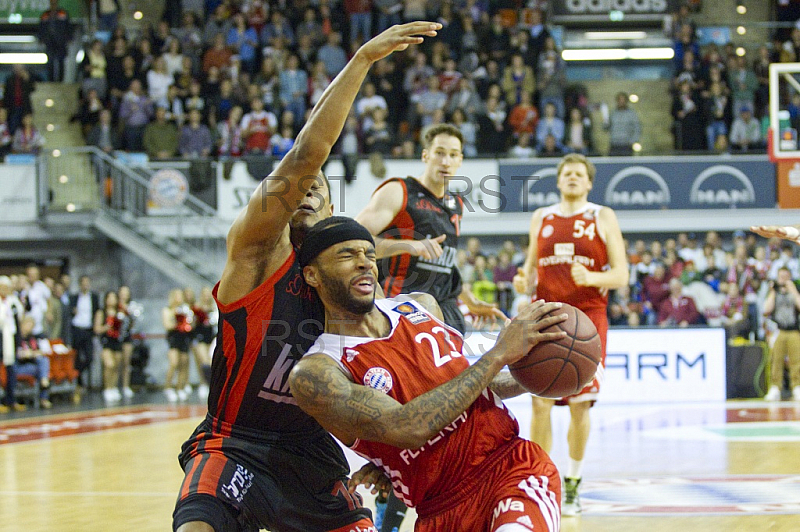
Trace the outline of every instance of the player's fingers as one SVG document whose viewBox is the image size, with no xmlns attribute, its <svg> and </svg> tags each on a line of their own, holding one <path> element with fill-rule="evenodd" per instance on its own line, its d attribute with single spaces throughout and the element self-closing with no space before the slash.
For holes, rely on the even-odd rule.
<svg viewBox="0 0 800 532">
<path fill-rule="evenodd" d="M 536 330 L 542 330 L 546 329 L 551 326 L 564 321 L 568 318 L 568 314 L 564 313 L 559 313 L 557 314 L 549 315 L 538 320 L 534 322 L 531 326 Z"/>
<path fill-rule="evenodd" d="M 447 235 L 446 234 L 442 234 L 433 239 L 436 242 L 441 244 L 442 243 L 446 240 Z"/>
<path fill-rule="evenodd" d="M 567 335 L 565 331 L 557 331 L 559 332 L 545 333 L 538 333 L 535 338 L 537 343 L 541 343 L 551 341 L 556 341 L 566 337 Z"/>
</svg>

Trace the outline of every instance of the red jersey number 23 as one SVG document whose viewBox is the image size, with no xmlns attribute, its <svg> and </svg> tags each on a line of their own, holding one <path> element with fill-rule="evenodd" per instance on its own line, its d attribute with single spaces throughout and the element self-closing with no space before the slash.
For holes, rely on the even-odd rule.
<svg viewBox="0 0 800 532">
<path fill-rule="evenodd" d="M 451 347 L 450 355 L 442 354 L 439 348 L 439 344 L 434 336 L 428 333 L 424 332 L 417 334 L 415 338 L 415 342 L 422 344 L 424 340 L 430 344 L 432 351 L 435 366 L 438 368 L 455 358 L 463 356 L 458 351 L 456 347 L 450 338 L 450 334 L 446 329 L 437 326 L 432 329 L 432 332 L 436 334 L 442 334 L 446 343 Z"/>
<path fill-rule="evenodd" d="M 594 222 L 592 222 L 587 225 L 585 220 L 575 220 L 574 224 L 573 237 L 576 238 L 581 238 L 586 235 L 590 241 L 594 239 L 596 230 L 596 226 Z"/>
</svg>

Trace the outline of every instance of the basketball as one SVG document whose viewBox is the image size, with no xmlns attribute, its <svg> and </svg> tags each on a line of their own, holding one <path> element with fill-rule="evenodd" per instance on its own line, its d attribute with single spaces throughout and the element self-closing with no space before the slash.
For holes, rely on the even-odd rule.
<svg viewBox="0 0 800 532">
<path fill-rule="evenodd" d="M 541 331 L 549 333 L 563 330 L 568 335 L 560 340 L 543 342 L 536 345 L 521 359 L 508 367 L 516 381 L 534 395 L 549 398 L 560 398 L 575 394 L 593 379 L 602 358 L 602 349 L 601 340 L 594 324 L 582 311 L 564 302 L 562 308 L 555 312 L 568 314 L 568 319 Z"/>
</svg>

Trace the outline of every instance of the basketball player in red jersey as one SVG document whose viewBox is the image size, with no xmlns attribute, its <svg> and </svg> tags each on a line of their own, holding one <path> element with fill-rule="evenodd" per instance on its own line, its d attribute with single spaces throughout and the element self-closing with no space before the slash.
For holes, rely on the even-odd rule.
<svg viewBox="0 0 800 532">
<path fill-rule="evenodd" d="M 557 185 L 561 194 L 561 203 L 535 210 L 531 221 L 529 251 L 524 265 L 515 278 L 515 288 L 522 293 L 533 293 L 537 299 L 566 302 L 582 310 L 595 324 L 602 341 L 603 361 L 595 379 L 578 394 L 557 401 L 534 396 L 531 438 L 549 453 L 552 447 L 551 409 L 554 404 L 569 405 L 571 418 L 568 431 L 569 465 L 565 479 L 564 515 L 575 515 L 581 511 L 578 489 L 581 480 L 584 455 L 590 432 L 589 408 L 597 400 L 606 354 L 608 290 L 624 286 L 628 281 L 629 273 L 622 235 L 613 209 L 587 202 L 595 174 L 595 167 L 584 155 L 570 154 L 562 158 L 557 169 Z"/>
<path fill-rule="evenodd" d="M 423 42 L 423 36 L 435 36 L 441 24 L 416 22 L 392 27 L 363 45 L 323 93 L 291 149 L 259 187 L 234 223 L 227 237 L 227 260 L 222 276 L 213 293 L 220 311 L 216 352 L 213 358 L 207 416 L 184 445 L 179 459 L 185 473 L 173 517 L 173 528 L 180 532 L 211 531 L 255 531 L 264 527 L 274 532 L 344 531 L 375 532 L 369 513 L 345 487 L 349 467 L 340 447 L 316 421 L 298 407 L 287 385 L 289 371 L 320 334 L 324 316 L 319 301 L 303 279 L 293 246 L 307 227 L 332 214 L 328 188 L 320 170 L 342 129 L 356 95 L 371 65 L 394 51 Z"/>
<path fill-rule="evenodd" d="M 335 217 L 323 220 L 309 230 L 299 254 L 306 282 L 315 288 L 325 307 L 325 332 L 292 371 L 289 384 L 298 404 L 345 444 L 383 469 L 392 481 L 395 494 L 419 513 L 415 530 L 424 532 L 489 531 L 505 532 L 558 531 L 560 523 L 560 480 L 554 464 L 537 444 L 518 437 L 519 425 L 500 400 L 524 392 L 508 373 L 498 374 L 503 367 L 517 360 L 539 342 L 565 337 L 564 333 L 539 332 L 567 315 L 558 313 L 561 303 L 534 302 L 502 331 L 495 346 L 471 366 L 462 355 L 463 337 L 444 323 L 435 299 L 428 294 L 374 300 L 377 283 L 376 253 L 370 232 L 350 218 Z"/>
<path fill-rule="evenodd" d="M 395 178 L 387 180 L 376 189 L 369 203 L 355 219 L 362 224 L 375 236 L 381 284 L 386 297 L 393 297 L 401 293 L 424 292 L 433 296 L 437 301 L 445 317 L 446 323 L 464 333 L 466 325 L 456 299 L 461 298 L 475 317 L 505 319 L 501 311 L 494 306 L 478 300 L 468 289 L 464 289 L 456 264 L 456 253 L 463 209 L 463 199 L 447 190 L 448 180 L 458 171 L 463 161 L 463 135 L 454 125 L 440 124 L 428 128 L 423 135 L 422 161 L 426 164 L 420 177 Z"/>
</svg>

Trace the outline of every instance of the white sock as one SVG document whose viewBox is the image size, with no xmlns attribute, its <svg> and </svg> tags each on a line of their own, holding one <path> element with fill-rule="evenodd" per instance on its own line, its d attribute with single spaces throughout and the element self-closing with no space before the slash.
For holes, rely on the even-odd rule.
<svg viewBox="0 0 800 532">
<path fill-rule="evenodd" d="M 568 471 L 566 477 L 571 478 L 581 478 L 582 474 L 583 460 L 575 460 L 569 457 Z"/>
</svg>

